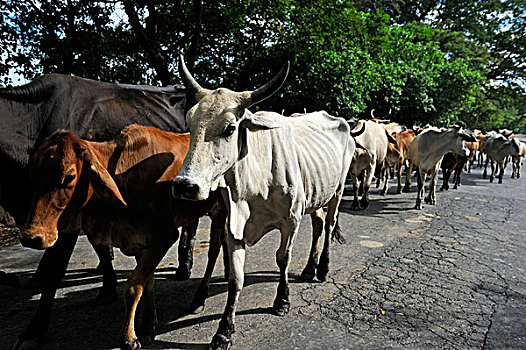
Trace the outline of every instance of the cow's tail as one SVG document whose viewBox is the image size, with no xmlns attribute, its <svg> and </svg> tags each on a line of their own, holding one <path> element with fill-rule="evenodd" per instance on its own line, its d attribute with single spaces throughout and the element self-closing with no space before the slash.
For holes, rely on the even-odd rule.
<svg viewBox="0 0 526 350">
<path fill-rule="evenodd" d="M 346 242 L 346 241 L 342 233 L 342 231 L 339 225 L 338 220 L 332 232 L 332 239 L 333 243 L 335 240 L 340 244 L 345 244 Z"/>
</svg>

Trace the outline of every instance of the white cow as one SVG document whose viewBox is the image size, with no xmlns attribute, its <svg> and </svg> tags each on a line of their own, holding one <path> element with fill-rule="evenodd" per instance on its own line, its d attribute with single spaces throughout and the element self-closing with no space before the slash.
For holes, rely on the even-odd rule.
<svg viewBox="0 0 526 350">
<path fill-rule="evenodd" d="M 421 201 L 424 195 L 426 177 L 429 172 L 431 176 L 429 186 L 429 193 L 425 198 L 426 203 L 436 205 L 436 196 L 435 192 L 438 172 L 444 155 L 448 153 L 457 153 L 465 156 L 469 156 L 469 150 L 464 141 L 476 141 L 473 135 L 459 127 L 453 127 L 443 130 L 437 128 L 431 127 L 418 134 L 411 143 L 409 150 L 410 165 L 407 171 L 409 173 L 406 179 L 406 187 L 408 192 L 411 186 L 410 175 L 413 166 L 418 167 L 417 177 L 418 191 L 415 209 L 422 209 Z"/>
<path fill-rule="evenodd" d="M 219 188 L 228 203 L 227 242 L 230 265 L 228 296 L 227 303 L 216 334 L 212 340 L 211 349 L 229 348 L 234 330 L 235 305 L 244 282 L 245 245 L 251 246 L 256 243 L 269 231 L 277 228 L 281 233 L 281 244 L 276 253 L 276 260 L 280 270 L 280 279 L 274 304 L 274 310 L 277 315 L 287 314 L 290 306 L 287 273 L 292 247 L 302 216 L 307 213 L 319 213 L 323 206 L 328 206 L 324 224 L 325 236 L 324 247 L 317 270 L 317 277 L 323 281 L 327 277 L 329 260 L 329 237 L 342 238 L 337 223 L 338 208 L 343 192 L 345 180 L 355 148 L 355 144 L 350 134 L 350 129 L 345 120 L 331 116 L 325 112 L 318 112 L 292 117 L 284 117 L 278 113 L 266 112 L 251 113 L 247 108 L 270 96 L 280 88 L 288 73 L 288 66 L 284 67 L 277 76 L 264 86 L 252 92 L 236 92 L 221 88 L 212 91 L 201 88 L 187 70 L 181 56 L 180 71 L 187 88 L 196 95 L 197 104 L 187 112 L 187 121 L 191 134 L 190 149 L 185 159 L 182 170 L 173 182 L 173 194 L 187 199 L 202 200 L 208 198 L 210 191 Z M 316 269 L 316 259 L 311 256 L 304 271 Z M 313 251 L 316 240 L 313 236 Z"/>
<path fill-rule="evenodd" d="M 360 120 L 357 124 L 361 127 L 365 126 L 365 131 L 360 135 L 355 138 L 356 142 L 361 147 L 356 149 L 350 171 L 350 176 L 353 183 L 354 191 L 354 197 L 351 209 L 355 210 L 368 208 L 369 202 L 369 189 L 377 166 L 382 164 L 385 160 L 388 148 L 388 141 L 396 145 L 396 141 L 388 134 L 383 124 L 380 124 L 374 121 L 368 121 Z M 363 194 L 359 203 L 358 199 L 358 177 L 363 173 Z"/>
<path fill-rule="evenodd" d="M 512 156 L 513 166 L 512 178 L 517 177 L 515 178 L 520 178 L 520 173 L 521 167 L 524 157 L 526 157 L 526 143 L 521 141 L 520 144 L 520 155 L 518 155 Z"/>
<path fill-rule="evenodd" d="M 487 165 L 490 159 L 491 161 L 491 169 L 490 182 L 493 182 L 496 175 L 496 166 L 499 167 L 498 183 L 502 183 L 503 175 L 505 167 L 505 161 L 508 156 L 520 156 L 520 141 L 516 138 L 512 138 L 508 139 L 500 133 L 491 133 L 489 137 L 486 139 L 484 148 L 487 156 L 483 177 L 486 178 L 487 174 Z"/>
</svg>

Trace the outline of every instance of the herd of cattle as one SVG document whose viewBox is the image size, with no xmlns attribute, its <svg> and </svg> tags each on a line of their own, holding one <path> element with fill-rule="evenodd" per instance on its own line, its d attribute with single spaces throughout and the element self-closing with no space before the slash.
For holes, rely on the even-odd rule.
<svg viewBox="0 0 526 350">
<path fill-rule="evenodd" d="M 449 177 L 454 171 L 454 187 L 460 186 L 460 174 L 465 167 L 469 172 L 476 157 L 486 155 L 484 175 L 490 160 L 492 182 L 498 165 L 500 183 L 508 160 L 513 163 L 513 177 L 519 177 L 521 161 L 526 154 L 526 145 L 507 131 L 483 133 L 458 127 L 410 129 L 396 123 L 376 119 L 347 122 L 323 111 L 285 116 L 271 112 L 250 113 L 249 108 L 274 94 L 283 84 L 288 74 L 288 64 L 267 84 L 253 91 L 236 92 L 223 88 L 209 90 L 200 86 L 188 71 L 181 56 L 180 73 L 186 87 L 159 88 L 109 84 L 61 75 L 47 75 L 23 87 L 0 89 L 0 161 L 7 167 L 1 176 L 2 204 L 20 220 L 27 217 L 18 237 L 24 246 L 46 250 L 33 279 L 43 290 L 35 315 L 12 349 L 37 348 L 49 326 L 55 292 L 64 275 L 80 231 L 85 232 L 99 257 L 104 282 L 98 297 L 99 304 L 115 300 L 117 283 L 109 246 L 119 247 L 124 254 L 136 257 L 137 265 L 124 286 L 125 316 L 119 339 L 123 349 L 137 349 L 154 339 L 156 323 L 154 295 L 154 270 L 171 246 L 179 239 L 177 279 L 189 279 L 192 266 L 192 250 L 199 218 L 206 214 L 211 217 L 210 246 L 206 271 L 192 302 L 192 309 L 200 312 L 204 307 L 213 270 L 222 245 L 229 282 L 227 303 L 210 349 L 226 349 L 231 347 L 236 304 L 244 282 L 245 247 L 254 245 L 269 231 L 279 229 L 281 242 L 276 255 L 280 276 L 273 309 L 277 315 L 286 315 L 290 308 L 288 274 L 292 248 L 302 216 L 310 213 L 313 233 L 309 259 L 301 275 L 301 279 L 325 281 L 329 273 L 330 240 L 345 241 L 338 223 L 338 209 L 348 175 L 354 187 L 353 210 L 366 209 L 369 203 L 369 189 L 375 176 L 378 185 L 384 180 L 382 194 L 386 195 L 392 166 L 397 176 L 397 193 L 410 191 L 413 168 L 417 171 L 418 188 L 415 209 L 422 209 L 422 199 L 429 204 L 436 204 L 435 188 L 441 166 L 445 178 L 441 189 L 447 190 Z M 15 182 L 30 181 L 32 190 L 13 199 L 10 189 Z M 137 337 L 135 330 L 135 313 L 140 299 L 144 306 Z M 196 102 L 184 116 L 185 94 L 189 94 Z M 431 177 L 428 196 L 423 197 L 427 174 Z M 405 165 L 406 180 L 402 189 L 402 169 Z M 320 239 L 324 232 L 325 236 L 320 254 Z"/>
</svg>

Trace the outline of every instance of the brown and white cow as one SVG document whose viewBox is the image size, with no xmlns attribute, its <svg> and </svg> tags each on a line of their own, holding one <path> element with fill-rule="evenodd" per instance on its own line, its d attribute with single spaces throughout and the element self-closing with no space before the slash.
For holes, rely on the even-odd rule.
<svg viewBox="0 0 526 350">
<path fill-rule="evenodd" d="M 143 337 L 140 342 L 151 342 L 155 335 L 156 313 L 153 294 L 154 270 L 167 251 L 179 237 L 179 227 L 183 226 L 191 235 L 195 235 L 199 217 L 210 212 L 213 222 L 210 254 L 217 254 L 209 259 L 215 261 L 220 248 L 218 240 L 222 235 L 227 213 L 222 201 L 213 193 L 207 201 L 198 202 L 175 199 L 171 196 L 171 181 L 179 173 L 190 142 L 190 134 L 176 134 L 149 127 L 133 125 L 123 130 L 119 136 L 108 142 L 101 143 L 82 140 L 70 131 L 60 130 L 48 137 L 32 156 L 30 166 L 34 194 L 29 216 L 19 235 L 20 241 L 24 246 L 39 249 L 45 249 L 53 247 L 58 238 L 58 232 L 77 232 L 82 228 L 92 245 L 111 245 L 120 248 L 123 253 L 136 258 L 137 266 L 128 279 L 124 288 L 125 316 L 120 340 L 123 347 L 129 349 L 138 349 L 141 345 L 135 333 L 134 321 L 137 304 L 142 297 L 145 306 L 141 326 Z M 15 347 L 22 349 L 44 333 L 49 325 L 49 316 L 55 290 L 44 290 L 37 313 Z"/>
<path fill-rule="evenodd" d="M 445 130 L 441 130 L 433 127 L 425 130 L 418 134 L 412 142 L 409 149 L 410 169 L 414 166 L 418 168 L 417 176 L 418 186 L 418 192 L 416 202 L 415 209 L 422 209 L 421 201 L 424 195 L 425 182 L 427 174 L 431 173 L 431 178 L 429 186 L 429 194 L 425 198 L 426 203 L 434 205 L 436 201 L 435 189 L 436 185 L 438 172 L 444 155 L 450 152 L 457 153 L 465 156 L 469 156 L 469 150 L 466 146 L 464 141 L 474 141 L 475 139 L 473 135 L 459 127 L 451 127 Z M 408 169 L 407 173 L 405 186 L 409 189 L 411 185 L 410 176 L 411 171 Z"/>
</svg>

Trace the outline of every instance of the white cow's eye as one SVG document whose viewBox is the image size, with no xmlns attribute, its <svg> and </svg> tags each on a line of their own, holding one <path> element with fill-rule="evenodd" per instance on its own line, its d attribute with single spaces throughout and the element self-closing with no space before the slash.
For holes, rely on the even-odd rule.
<svg viewBox="0 0 526 350">
<path fill-rule="evenodd" d="M 223 131 L 222 135 L 226 137 L 228 137 L 232 135 L 236 129 L 236 126 L 231 124 L 232 125 L 228 125 L 226 129 Z"/>
</svg>

